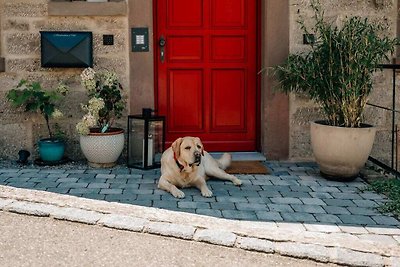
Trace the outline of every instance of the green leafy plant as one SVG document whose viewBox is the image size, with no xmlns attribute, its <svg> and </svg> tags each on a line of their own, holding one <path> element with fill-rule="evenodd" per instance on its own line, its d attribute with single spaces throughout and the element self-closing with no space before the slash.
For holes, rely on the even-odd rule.
<svg viewBox="0 0 400 267">
<path fill-rule="evenodd" d="M 79 134 L 84 135 L 88 134 L 96 129 L 100 132 L 105 132 L 110 131 L 112 125 L 117 118 L 120 118 L 125 107 L 125 103 L 121 93 L 123 89 L 116 74 L 113 72 L 108 71 L 96 72 L 91 68 L 86 68 L 81 75 L 81 82 L 88 94 L 89 100 L 87 104 L 82 104 L 82 108 L 86 113 L 80 122 L 76 125 L 76 129 Z"/>
<path fill-rule="evenodd" d="M 299 21 L 301 28 L 306 36 L 315 36 L 315 40 L 310 43 L 310 50 L 306 53 L 289 55 L 283 64 L 273 67 L 273 74 L 277 79 L 280 85 L 280 89 L 287 93 L 292 92 L 300 93 L 308 96 L 321 106 L 329 125 L 345 127 L 361 127 L 362 114 L 373 86 L 373 74 L 385 60 L 389 60 L 388 54 L 393 52 L 398 40 L 394 38 L 389 38 L 383 34 L 387 28 L 383 24 L 372 22 L 365 18 L 351 17 L 343 21 L 341 28 L 326 21 L 324 17 L 324 13 L 318 0 L 311 0 L 311 7 L 314 13 L 315 26 L 309 30 L 303 20 Z"/>
<path fill-rule="evenodd" d="M 383 180 L 377 180 L 372 182 L 366 189 L 367 190 L 374 191 L 381 194 L 385 194 L 389 199 L 389 200 L 381 205 L 378 209 L 383 212 L 390 212 L 394 214 L 399 218 L 400 218 L 400 180 L 396 179 L 385 179 Z"/>
<path fill-rule="evenodd" d="M 64 95 L 65 96 L 68 92 L 68 88 L 64 83 L 60 83 L 55 90 L 44 90 L 39 82 L 30 82 L 26 80 L 21 80 L 16 87 L 12 89 L 7 92 L 6 97 L 14 107 L 24 107 L 26 112 L 39 112 L 43 117 L 45 119 L 50 139 L 59 137 L 60 128 L 58 124 L 55 126 L 57 135 L 55 135 L 50 126 L 50 119 L 58 119 L 63 116 L 62 112 L 55 107 Z"/>
</svg>

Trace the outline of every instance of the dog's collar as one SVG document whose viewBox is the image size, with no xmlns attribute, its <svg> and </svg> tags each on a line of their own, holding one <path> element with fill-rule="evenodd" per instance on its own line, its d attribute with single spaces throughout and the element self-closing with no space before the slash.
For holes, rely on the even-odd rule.
<svg viewBox="0 0 400 267">
<path fill-rule="evenodd" d="M 174 159 L 177 165 L 181 172 L 182 172 L 182 171 L 184 168 L 185 167 L 181 164 L 180 163 L 177 158 L 175 152 L 174 154 Z"/>
</svg>

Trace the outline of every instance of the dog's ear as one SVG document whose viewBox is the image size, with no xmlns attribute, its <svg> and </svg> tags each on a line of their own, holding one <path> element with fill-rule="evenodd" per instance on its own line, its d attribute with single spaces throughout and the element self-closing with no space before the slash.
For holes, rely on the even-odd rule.
<svg viewBox="0 0 400 267">
<path fill-rule="evenodd" d="M 171 147 L 173 151 L 176 158 L 177 160 L 180 156 L 180 147 L 183 140 L 183 138 L 179 138 L 177 139 L 172 143 Z"/>
</svg>

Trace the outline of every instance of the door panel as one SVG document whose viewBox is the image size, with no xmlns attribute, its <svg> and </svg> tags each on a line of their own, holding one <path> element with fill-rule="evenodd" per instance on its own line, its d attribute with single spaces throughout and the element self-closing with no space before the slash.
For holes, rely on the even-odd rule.
<svg viewBox="0 0 400 267">
<path fill-rule="evenodd" d="M 256 147 L 256 50 L 257 44 L 256 39 L 256 0 L 156 0 L 156 25 L 155 44 L 163 37 L 166 42 L 164 47 L 156 46 L 155 50 L 157 57 L 156 64 L 157 68 L 156 93 L 158 114 L 166 116 L 167 124 L 166 135 L 167 145 L 179 137 L 189 135 L 201 137 L 207 151 L 254 151 Z"/>
</svg>

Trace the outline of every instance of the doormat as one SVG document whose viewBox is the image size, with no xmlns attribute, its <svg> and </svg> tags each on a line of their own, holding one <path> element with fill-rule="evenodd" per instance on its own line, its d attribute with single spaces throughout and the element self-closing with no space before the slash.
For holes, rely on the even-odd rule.
<svg viewBox="0 0 400 267">
<path fill-rule="evenodd" d="M 230 166 L 225 170 L 227 173 L 234 174 L 269 174 L 271 173 L 265 165 L 264 165 L 259 161 L 232 161 L 231 166 Z"/>
</svg>

